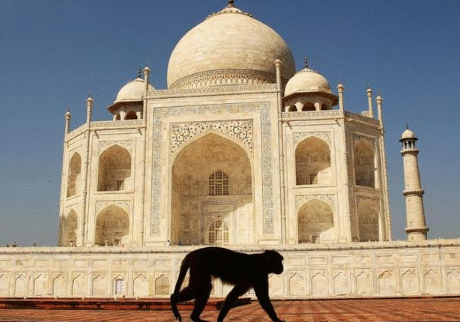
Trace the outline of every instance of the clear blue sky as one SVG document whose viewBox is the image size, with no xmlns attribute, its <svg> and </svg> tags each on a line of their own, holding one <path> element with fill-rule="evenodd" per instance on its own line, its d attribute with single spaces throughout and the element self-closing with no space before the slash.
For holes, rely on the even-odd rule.
<svg viewBox="0 0 460 322">
<path fill-rule="evenodd" d="M 211 13 L 222 9 L 226 4 L 226 0 L 96 1 L 0 0 L 0 245 L 13 242 L 23 245 L 56 245 L 62 160 L 64 113 L 70 108 L 73 115 L 72 124 L 74 128 L 85 121 L 85 98 L 91 91 L 95 100 L 94 119 L 105 120 L 111 118 L 106 109 L 113 101 L 119 89 L 128 81 L 135 78 L 138 67 L 148 63 L 153 71 L 152 82 L 156 88 L 165 88 L 167 63 L 174 46 L 184 34 Z M 460 89 L 460 1 L 375 1 L 235 0 L 236 5 L 270 26 L 284 38 L 292 50 L 298 69 L 302 68 L 305 55 L 309 57 L 310 67 L 319 70 L 335 88 L 340 78 L 346 87 L 344 108 L 357 113 L 367 108 L 365 89 L 369 85 L 384 97 L 384 106 L 393 234 L 394 239 L 404 239 L 405 217 L 402 171 L 399 140 L 406 122 L 419 138 L 422 184 L 426 192 L 424 199 L 430 238 L 460 238 L 460 150 L 459 111 Z"/>
</svg>

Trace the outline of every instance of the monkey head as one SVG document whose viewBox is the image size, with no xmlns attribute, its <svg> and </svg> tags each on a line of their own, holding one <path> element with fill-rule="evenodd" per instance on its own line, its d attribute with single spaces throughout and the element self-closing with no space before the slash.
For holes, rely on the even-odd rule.
<svg viewBox="0 0 460 322">
<path fill-rule="evenodd" d="M 266 268 L 268 273 L 282 274 L 284 268 L 282 263 L 283 259 L 284 259 L 282 255 L 277 252 L 273 250 L 266 250 L 263 254 L 265 258 L 266 262 Z"/>
</svg>

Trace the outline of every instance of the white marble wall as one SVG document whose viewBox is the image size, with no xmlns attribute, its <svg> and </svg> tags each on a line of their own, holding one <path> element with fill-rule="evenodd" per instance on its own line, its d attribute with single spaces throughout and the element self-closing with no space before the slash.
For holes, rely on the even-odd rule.
<svg viewBox="0 0 460 322">
<path fill-rule="evenodd" d="M 460 295 L 460 240 L 436 240 L 416 243 L 407 242 L 357 243 L 350 246 L 340 245 L 307 245 L 285 246 L 276 248 L 285 258 L 285 271 L 280 275 L 270 276 L 271 297 L 276 298 L 315 298 L 400 296 L 441 295 Z M 115 247 L 67 248 L 10 248 L 1 248 L 0 261 L 0 297 L 11 297 L 168 297 L 174 287 L 181 260 L 194 247 L 134 248 Z M 229 287 L 216 283 L 212 296 L 223 296 L 229 291 Z M 247 252 L 257 252 L 260 248 L 247 246 L 240 250 Z"/>
</svg>

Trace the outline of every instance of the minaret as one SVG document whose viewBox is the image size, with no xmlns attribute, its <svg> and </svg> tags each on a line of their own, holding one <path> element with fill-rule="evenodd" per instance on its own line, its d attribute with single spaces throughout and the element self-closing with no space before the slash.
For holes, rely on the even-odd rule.
<svg viewBox="0 0 460 322">
<path fill-rule="evenodd" d="M 65 114 L 65 136 L 69 133 L 70 129 L 70 124 L 72 115 L 71 114 L 70 110 L 68 110 Z"/>
<path fill-rule="evenodd" d="M 344 101 L 343 101 L 344 85 L 340 81 L 338 85 L 337 87 L 339 95 L 339 107 L 340 111 L 344 111 Z"/>
<path fill-rule="evenodd" d="M 372 96 L 373 92 L 371 88 L 368 88 L 366 92 L 368 99 L 368 115 L 366 116 L 373 118 L 374 116 L 373 107 Z"/>
<path fill-rule="evenodd" d="M 408 236 L 409 241 L 427 240 L 427 232 L 429 229 L 426 225 L 423 202 L 423 196 L 424 192 L 422 189 L 417 156 L 419 152 L 415 144 L 417 140 L 414 133 L 407 128 L 402 135 L 400 141 L 402 145 L 401 153 L 403 157 L 404 167 L 405 189 L 403 192 L 406 200 L 406 206 L 407 228 L 405 229 Z"/>
</svg>

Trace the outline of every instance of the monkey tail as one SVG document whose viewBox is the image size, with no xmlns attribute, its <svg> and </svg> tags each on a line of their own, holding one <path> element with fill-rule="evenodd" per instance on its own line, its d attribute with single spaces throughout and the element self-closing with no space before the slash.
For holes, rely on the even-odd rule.
<svg viewBox="0 0 460 322">
<path fill-rule="evenodd" d="M 190 256 L 186 255 L 181 264 L 181 266 L 179 276 L 177 281 L 175 287 L 173 294 L 171 294 L 170 300 L 171 308 L 176 319 L 180 322 L 182 321 L 181 315 L 180 314 L 178 310 L 177 303 L 180 302 L 178 295 L 181 289 L 182 284 L 185 278 L 187 272 L 190 266 Z"/>
<path fill-rule="evenodd" d="M 174 293 L 172 294 L 177 294 L 180 292 L 182 284 L 185 278 L 187 272 L 190 266 L 190 256 L 188 255 L 186 255 L 181 264 L 181 266 L 179 276 L 175 286 Z"/>
</svg>

